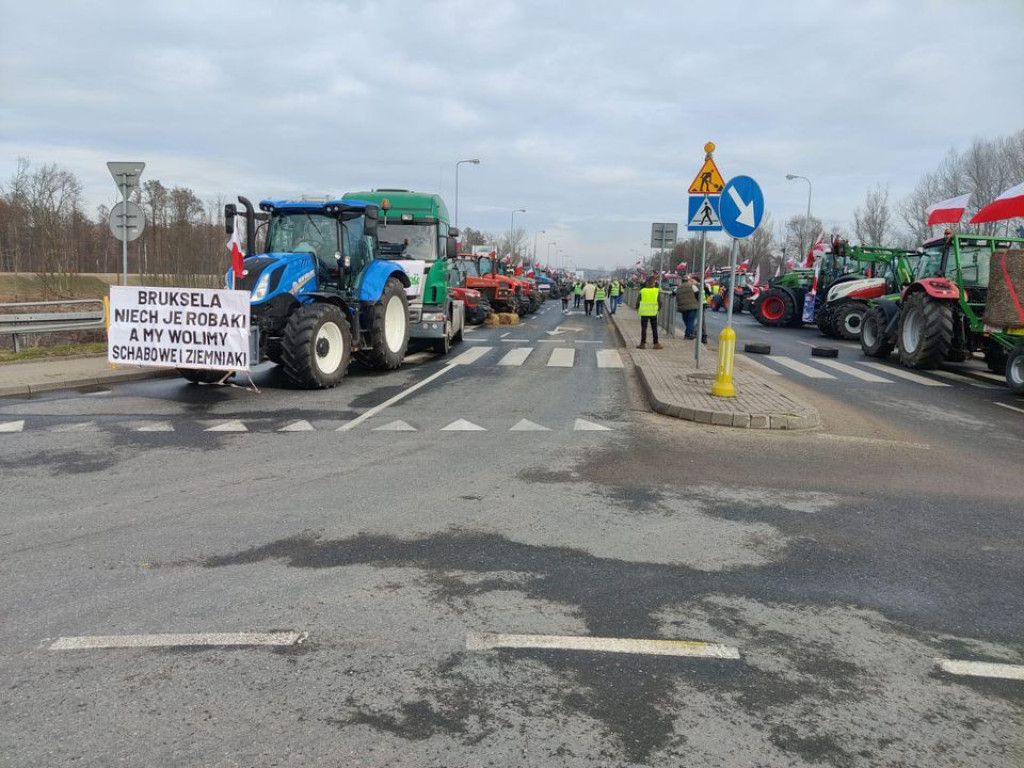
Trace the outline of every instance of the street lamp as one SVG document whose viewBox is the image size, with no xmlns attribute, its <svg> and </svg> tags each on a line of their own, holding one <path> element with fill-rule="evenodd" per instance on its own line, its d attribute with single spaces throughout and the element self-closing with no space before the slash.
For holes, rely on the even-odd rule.
<svg viewBox="0 0 1024 768">
<path fill-rule="evenodd" d="M 812 186 L 811 181 L 807 177 L 793 174 L 786 174 L 786 180 L 802 179 L 808 183 L 808 198 L 806 220 L 806 226 L 810 228 L 811 204 Z M 801 258 L 805 258 L 803 248 L 803 241 L 802 237 L 803 233 L 803 228 L 801 228 Z M 813 237 L 813 233 L 811 233 L 811 237 Z"/>
<path fill-rule="evenodd" d="M 527 209 L 513 209 L 511 213 L 510 236 L 510 255 L 510 262 L 514 254 L 514 216 L 516 212 L 525 213 Z"/>
<path fill-rule="evenodd" d="M 455 227 L 457 230 L 459 221 L 458 212 L 458 204 L 459 194 L 458 190 L 459 166 L 464 163 L 479 165 L 480 161 L 479 159 L 465 159 L 457 162 L 455 172 Z"/>
<path fill-rule="evenodd" d="M 547 232 L 545 230 L 541 230 L 535 233 L 535 239 L 533 251 L 533 259 L 535 263 L 537 260 L 537 239 L 539 235 Z"/>
</svg>

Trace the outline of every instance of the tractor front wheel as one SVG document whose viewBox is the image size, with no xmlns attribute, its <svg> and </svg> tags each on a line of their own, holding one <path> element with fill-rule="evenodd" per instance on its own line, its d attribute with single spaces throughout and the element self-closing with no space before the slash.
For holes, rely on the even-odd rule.
<svg viewBox="0 0 1024 768">
<path fill-rule="evenodd" d="M 371 309 L 370 348 L 363 350 L 361 359 L 373 368 L 390 370 L 398 368 L 402 363 L 408 348 L 410 334 L 408 302 L 404 288 L 397 278 L 391 277 L 387 281 L 380 297 Z"/>
<path fill-rule="evenodd" d="M 281 349 L 281 367 L 292 382 L 305 389 L 322 389 L 335 387 L 346 374 L 352 351 L 351 335 L 348 321 L 340 308 L 332 304 L 317 303 L 298 308 L 290 316 L 283 335 Z"/>
<path fill-rule="evenodd" d="M 930 369 L 935 368 L 946 359 L 953 343 L 953 317 L 952 306 L 948 301 L 935 299 L 922 292 L 918 292 L 911 295 L 906 301 L 901 312 L 898 335 L 899 355 L 901 363 L 907 367 L 915 369 Z"/>
<path fill-rule="evenodd" d="M 754 308 L 753 313 L 756 320 L 763 325 L 773 327 L 779 327 L 789 325 L 796 314 L 796 303 L 790 292 L 783 289 L 773 288 L 761 294 Z"/>
<path fill-rule="evenodd" d="M 1006 363 L 1005 374 L 1008 386 L 1013 393 L 1020 395 L 1024 394 L 1024 345 L 1016 347 L 1009 355 Z"/>
<path fill-rule="evenodd" d="M 840 306 L 834 313 L 833 327 L 837 336 L 846 340 L 856 340 L 860 338 L 866 309 L 865 305 L 859 302 L 850 302 Z"/>
<path fill-rule="evenodd" d="M 888 321 L 885 311 L 879 306 L 869 308 L 863 317 L 860 340 L 863 354 L 870 357 L 887 358 L 895 347 L 895 340 L 885 334 Z"/>
</svg>

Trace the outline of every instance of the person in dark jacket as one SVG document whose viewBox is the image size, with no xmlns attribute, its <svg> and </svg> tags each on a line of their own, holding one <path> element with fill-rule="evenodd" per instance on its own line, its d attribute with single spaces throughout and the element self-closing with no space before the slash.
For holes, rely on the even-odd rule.
<svg viewBox="0 0 1024 768">
<path fill-rule="evenodd" d="M 678 287 L 675 292 L 677 308 L 682 315 L 685 326 L 685 332 L 684 339 L 694 339 L 697 314 L 701 306 L 700 298 L 698 295 L 699 287 L 696 280 L 691 276 Z"/>
</svg>

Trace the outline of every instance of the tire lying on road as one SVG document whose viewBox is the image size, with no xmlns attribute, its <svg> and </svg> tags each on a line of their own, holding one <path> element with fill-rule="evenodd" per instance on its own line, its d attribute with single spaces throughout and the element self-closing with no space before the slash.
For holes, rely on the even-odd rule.
<svg viewBox="0 0 1024 768">
<path fill-rule="evenodd" d="M 839 353 L 839 349 L 832 347 L 812 347 L 811 354 L 813 357 L 832 358 L 837 358 Z"/>
<path fill-rule="evenodd" d="M 744 353 L 771 355 L 771 345 L 763 343 L 746 343 L 744 346 Z"/>
</svg>

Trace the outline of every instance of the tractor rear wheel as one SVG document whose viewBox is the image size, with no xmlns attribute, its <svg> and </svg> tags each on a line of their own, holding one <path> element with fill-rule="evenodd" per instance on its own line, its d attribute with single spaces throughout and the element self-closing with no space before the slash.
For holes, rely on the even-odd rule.
<svg viewBox="0 0 1024 768">
<path fill-rule="evenodd" d="M 867 307 L 861 302 L 848 302 L 837 308 L 833 313 L 833 326 L 837 337 L 848 340 L 856 340 L 860 338 L 862 330 L 863 321 Z"/>
<path fill-rule="evenodd" d="M 397 278 L 391 277 L 387 281 L 380 297 L 371 309 L 370 340 L 370 349 L 363 350 L 361 358 L 371 367 L 379 369 L 396 369 L 401 365 L 408 348 L 410 334 L 408 302 L 404 288 Z"/>
<path fill-rule="evenodd" d="M 779 327 L 789 325 L 796 314 L 796 304 L 792 295 L 788 290 L 777 288 L 772 288 L 760 295 L 757 303 L 754 308 L 753 313 L 756 320 L 763 325 L 773 327 Z"/>
<path fill-rule="evenodd" d="M 351 335 L 348 321 L 340 308 L 332 304 L 318 303 L 299 308 L 290 316 L 283 335 L 281 350 L 281 366 L 289 379 L 299 386 L 307 389 L 330 388 L 336 386 L 346 374 L 352 351 Z"/>
<path fill-rule="evenodd" d="M 1005 370 L 1005 374 L 1008 386 L 1013 393 L 1019 395 L 1024 394 L 1024 345 L 1016 347 L 1008 356 Z"/>
<path fill-rule="evenodd" d="M 989 340 L 984 350 L 984 358 L 987 365 L 992 372 L 998 374 L 1004 374 L 1007 369 L 1007 363 L 1009 356 L 1009 352 L 997 342 Z"/>
<path fill-rule="evenodd" d="M 899 356 L 902 364 L 913 369 L 931 369 L 936 367 L 946 359 L 953 343 L 953 319 L 952 306 L 948 301 L 935 299 L 922 292 L 918 292 L 911 295 L 906 301 L 901 312 L 898 336 Z"/>
<path fill-rule="evenodd" d="M 835 317 L 831 306 L 825 305 L 816 313 L 815 322 L 820 332 L 827 338 L 836 338 L 835 323 Z"/>
<path fill-rule="evenodd" d="M 866 356 L 880 358 L 887 358 L 895 347 L 895 340 L 885 334 L 888 323 L 888 319 L 883 309 L 876 306 L 869 309 L 865 314 L 862 322 L 860 339 L 862 351 Z"/>
</svg>

